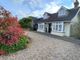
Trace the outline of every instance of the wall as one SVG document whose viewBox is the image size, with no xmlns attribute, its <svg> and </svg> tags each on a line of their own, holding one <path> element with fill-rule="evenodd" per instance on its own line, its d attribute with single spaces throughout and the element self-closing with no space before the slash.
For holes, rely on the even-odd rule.
<svg viewBox="0 0 80 60">
<path fill-rule="evenodd" d="M 69 22 L 65 22 L 64 25 L 64 36 L 70 36 L 70 23 Z"/>
<path fill-rule="evenodd" d="M 51 34 L 60 36 L 64 36 L 64 32 L 51 32 Z"/>
</svg>

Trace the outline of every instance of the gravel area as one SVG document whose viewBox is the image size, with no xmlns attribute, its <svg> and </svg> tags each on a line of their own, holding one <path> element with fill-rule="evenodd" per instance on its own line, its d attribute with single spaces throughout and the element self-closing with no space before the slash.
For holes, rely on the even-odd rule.
<svg viewBox="0 0 80 60">
<path fill-rule="evenodd" d="M 28 35 L 32 40 L 32 42 L 27 46 L 29 47 L 25 49 L 13 54 L 11 54 L 7 56 L 0 56 L 0 60 L 80 60 L 80 45 L 70 42 L 59 39 L 49 37 L 38 33 L 31 32 L 30 31 Z"/>
</svg>

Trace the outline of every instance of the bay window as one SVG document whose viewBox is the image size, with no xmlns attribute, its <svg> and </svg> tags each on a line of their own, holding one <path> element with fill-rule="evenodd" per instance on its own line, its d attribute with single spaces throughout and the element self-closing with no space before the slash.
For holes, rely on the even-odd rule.
<svg viewBox="0 0 80 60">
<path fill-rule="evenodd" d="M 52 26 L 53 29 L 51 30 L 58 32 L 63 32 L 64 28 L 63 29 L 64 25 L 63 22 L 54 22 Z"/>
</svg>

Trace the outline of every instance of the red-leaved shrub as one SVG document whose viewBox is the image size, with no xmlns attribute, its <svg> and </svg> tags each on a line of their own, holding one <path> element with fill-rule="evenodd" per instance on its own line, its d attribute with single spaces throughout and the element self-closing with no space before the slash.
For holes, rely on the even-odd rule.
<svg viewBox="0 0 80 60">
<path fill-rule="evenodd" d="M 3 44 L 10 45 L 14 45 L 12 44 L 17 43 L 20 37 L 23 33 L 22 29 L 17 27 L 11 26 L 9 26 L 5 32 L 1 34 L 3 35 L 0 36 L 0 42 Z"/>
<path fill-rule="evenodd" d="M 0 55 L 2 55 L 6 54 L 6 52 L 2 50 L 0 50 Z"/>
<path fill-rule="evenodd" d="M 10 45 L 10 46 L 18 42 L 18 41 L 21 35 L 22 36 L 23 35 L 23 31 L 19 24 L 17 20 L 17 18 L 11 17 L 5 19 L 1 19 L 0 24 L 0 42 L 1 44 Z"/>
<path fill-rule="evenodd" d="M 8 18 L 0 18 L 0 29 L 5 29 L 9 26 L 13 26 L 20 27 L 20 23 L 19 25 L 18 21 L 16 17 L 10 17 Z"/>
</svg>

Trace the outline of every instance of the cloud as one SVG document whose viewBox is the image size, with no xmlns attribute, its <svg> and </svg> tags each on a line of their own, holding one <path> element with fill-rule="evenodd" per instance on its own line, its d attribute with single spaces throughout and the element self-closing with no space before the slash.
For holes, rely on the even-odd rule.
<svg viewBox="0 0 80 60">
<path fill-rule="evenodd" d="M 74 7 L 74 4 L 75 0 L 72 0 L 72 4 L 69 6 L 67 7 L 70 8 Z M 79 2 L 79 7 L 80 5 L 80 0 L 78 0 Z"/>
<path fill-rule="evenodd" d="M 30 15 L 29 13 L 29 16 L 40 17 L 41 17 L 44 12 L 43 10 L 39 11 L 41 10 L 35 10 L 37 11 L 33 11 Z"/>
<path fill-rule="evenodd" d="M 59 6 L 54 2 L 50 2 L 50 4 L 46 4 L 42 10 L 38 10 L 32 11 L 33 12 L 29 15 L 37 17 L 42 17 L 45 11 L 46 12 L 53 13 L 57 12 L 60 7 L 61 6 Z"/>
<path fill-rule="evenodd" d="M 37 9 L 39 9 L 44 8 L 42 7 L 46 4 L 43 4 L 43 0 L 35 0 L 37 1 L 33 0 L 24 0 L 23 3 L 24 6 L 29 6 L 27 7 L 33 11 Z"/>
<path fill-rule="evenodd" d="M 42 10 L 38 10 L 32 11 L 33 12 L 29 15 L 37 17 L 42 17 L 42 16 L 44 12 L 55 13 L 59 10 L 62 5 L 63 5 L 67 8 L 73 8 L 74 6 L 74 1 L 72 0 L 64 1 L 66 0 L 55 0 L 57 1 L 53 0 L 52 2 L 45 4 L 44 5 Z M 65 2 L 71 2 L 70 5 L 66 5 L 67 3 Z M 80 3 L 80 0 L 79 1 Z"/>
<path fill-rule="evenodd" d="M 44 7 L 44 11 L 51 13 L 53 13 L 57 12 L 60 7 L 61 6 L 59 6 L 54 2 L 49 3 L 51 4 L 46 4 L 45 9 Z"/>
<path fill-rule="evenodd" d="M 21 10 L 20 10 L 17 12 L 20 17 L 27 17 L 27 13 Z"/>
<path fill-rule="evenodd" d="M 80 5 L 80 0 L 79 1 L 79 7 Z"/>
<path fill-rule="evenodd" d="M 20 3 L 21 3 L 25 0 L 11 0 L 15 3 L 17 4 Z"/>
<path fill-rule="evenodd" d="M 18 16 L 19 15 L 22 17 L 30 16 L 41 17 L 43 16 L 44 12 L 54 13 L 58 11 L 61 6 L 63 5 L 68 8 L 70 8 L 74 7 L 73 2 L 73 0 L 35 0 L 37 1 L 33 0 L 12 0 L 16 3 L 21 3 L 22 4 L 24 8 L 26 8 L 26 10 L 25 12 L 23 8 L 23 10 L 19 10 L 18 12 Z M 72 2 L 70 3 L 69 4 L 71 5 L 68 5 L 68 2 Z M 28 10 L 32 11 L 31 12 L 27 11 Z M 80 3 L 80 0 L 79 1 Z M 47 2 L 44 2 L 45 1 Z M 49 2 L 48 3 L 48 1 L 49 1 Z M 28 13 L 25 13 L 26 12 Z"/>
</svg>

